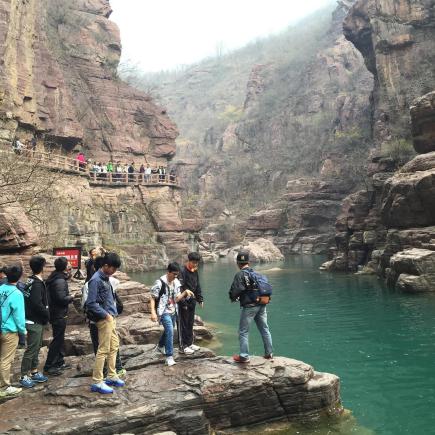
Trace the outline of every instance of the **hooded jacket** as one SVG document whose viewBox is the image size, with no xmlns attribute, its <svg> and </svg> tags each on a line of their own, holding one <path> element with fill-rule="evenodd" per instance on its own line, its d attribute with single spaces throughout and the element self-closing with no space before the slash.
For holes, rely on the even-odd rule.
<svg viewBox="0 0 435 435">
<path fill-rule="evenodd" d="M 33 281 L 31 286 L 30 291 L 29 297 L 24 298 L 25 303 L 25 307 L 26 319 L 38 324 L 43 325 L 47 324 L 49 321 L 49 317 L 48 298 L 47 289 L 45 283 L 39 278 L 35 276 L 30 276 Z"/>
<path fill-rule="evenodd" d="M 68 284 L 64 272 L 54 271 L 50 275 L 46 282 L 49 299 L 49 303 L 50 321 L 52 322 L 67 317 L 69 304 L 72 302 L 73 298 L 69 293 Z"/>
<path fill-rule="evenodd" d="M 245 271 L 253 271 L 253 269 L 249 267 L 245 267 L 238 272 L 235 276 L 229 292 L 229 296 L 232 302 L 239 300 L 241 307 L 249 307 L 256 306 L 257 302 L 254 300 L 255 294 L 249 289 L 250 285 L 250 279 L 248 275 Z"/>
</svg>

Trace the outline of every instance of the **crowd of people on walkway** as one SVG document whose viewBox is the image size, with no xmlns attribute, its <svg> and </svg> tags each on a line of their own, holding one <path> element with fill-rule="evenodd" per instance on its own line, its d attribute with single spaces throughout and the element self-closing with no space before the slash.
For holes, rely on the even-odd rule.
<svg viewBox="0 0 435 435">
<path fill-rule="evenodd" d="M 58 376 L 71 367 L 65 360 L 64 346 L 69 306 L 73 301 L 68 282 L 71 277 L 71 267 L 66 257 L 57 257 L 54 262 L 54 270 L 45 281 L 44 270 L 47 260 L 42 256 L 36 255 L 30 258 L 29 264 L 32 274 L 26 281 L 22 281 L 23 269 L 19 264 L 0 269 L 0 318 L 1 326 L 0 349 L 0 398 L 19 395 L 23 389 L 32 389 L 36 384 L 48 382 L 50 376 Z M 117 290 L 120 282 L 113 276 L 121 266 L 121 260 L 118 254 L 106 251 L 102 248 L 95 248 L 90 251 L 86 265 L 86 280 L 82 290 L 81 305 L 88 324 L 95 357 L 90 388 L 93 393 L 110 394 L 117 388 L 125 386 L 126 371 L 123 366 L 120 353 L 116 319 L 123 312 L 123 304 Z M 150 291 L 151 295 L 150 306 L 151 320 L 163 325 L 163 332 L 153 352 L 164 355 L 167 367 L 175 365 L 174 350 L 174 330 L 177 329 L 179 352 L 189 356 L 201 349 L 194 342 L 194 325 L 196 304 L 203 307 L 204 299 L 198 272 L 201 258 L 197 252 L 190 252 L 183 267 L 175 262 L 169 263 L 165 274 L 156 280 Z M 262 337 L 266 359 L 273 359 L 272 338 L 268 327 L 266 307 L 270 300 L 270 296 L 262 296 L 257 281 L 262 277 L 249 266 L 249 252 L 240 252 L 236 259 L 239 271 L 235 276 L 229 292 L 230 301 L 240 302 L 241 310 L 239 329 L 240 353 L 232 357 L 237 364 L 250 362 L 248 338 L 250 325 L 254 319 Z M 11 369 L 21 336 L 25 339 L 25 349 L 21 363 L 21 374 L 18 387 L 11 384 Z M 43 344 L 43 334 L 47 324 L 51 323 L 52 337 L 48 347 L 48 353 L 42 372 L 38 371 L 40 350 Z"/>
</svg>

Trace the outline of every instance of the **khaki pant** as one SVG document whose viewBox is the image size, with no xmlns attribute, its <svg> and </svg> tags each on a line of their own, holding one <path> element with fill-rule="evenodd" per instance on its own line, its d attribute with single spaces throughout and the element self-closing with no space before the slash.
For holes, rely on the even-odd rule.
<svg viewBox="0 0 435 435">
<path fill-rule="evenodd" d="M 18 333 L 1 333 L 0 336 L 0 388 L 2 388 L 10 386 L 10 377 L 11 365 L 14 359 L 19 340 Z"/>
<path fill-rule="evenodd" d="M 103 374 L 103 370 L 106 359 L 107 359 L 108 373 L 108 378 L 115 379 L 117 378 L 115 366 L 116 366 L 116 358 L 119 347 L 119 341 L 116 329 L 116 321 L 114 318 L 112 321 L 102 320 L 96 323 L 98 330 L 98 336 L 99 344 L 94 365 L 93 374 L 93 381 L 96 383 L 102 382 L 104 378 Z"/>
</svg>

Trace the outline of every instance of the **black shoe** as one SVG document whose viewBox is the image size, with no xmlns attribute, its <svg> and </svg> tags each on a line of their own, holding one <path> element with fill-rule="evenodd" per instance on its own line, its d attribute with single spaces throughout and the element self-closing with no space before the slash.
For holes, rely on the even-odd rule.
<svg viewBox="0 0 435 435">
<path fill-rule="evenodd" d="M 64 370 L 71 369 L 72 367 L 72 365 L 67 363 L 63 363 L 65 364 L 60 365 L 62 366 L 56 367 L 60 370 Z"/>
<path fill-rule="evenodd" d="M 44 373 L 50 376 L 59 376 L 63 374 L 62 370 L 56 367 L 50 367 L 52 368 L 44 369 Z"/>
</svg>

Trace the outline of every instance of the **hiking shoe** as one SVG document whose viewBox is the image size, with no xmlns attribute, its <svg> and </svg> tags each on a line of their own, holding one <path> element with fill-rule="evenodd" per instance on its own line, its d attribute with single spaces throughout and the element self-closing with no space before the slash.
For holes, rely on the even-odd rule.
<svg viewBox="0 0 435 435">
<path fill-rule="evenodd" d="M 187 355 L 193 354 L 194 352 L 194 351 L 191 347 L 187 347 L 183 349 L 181 349 L 181 352 Z"/>
<path fill-rule="evenodd" d="M 273 354 L 267 354 L 263 356 L 264 359 L 269 360 L 273 360 Z"/>
<path fill-rule="evenodd" d="M 111 394 L 113 393 L 113 389 L 110 387 L 104 382 L 98 382 L 100 383 L 92 384 L 90 388 L 91 390 L 91 392 L 97 392 L 101 394 Z"/>
<path fill-rule="evenodd" d="M 31 380 L 34 382 L 39 383 L 43 383 L 48 381 L 48 377 L 45 376 L 41 373 L 40 372 L 36 372 L 31 375 Z"/>
<path fill-rule="evenodd" d="M 44 373 L 48 374 L 50 376 L 59 376 L 63 374 L 62 370 L 56 367 L 52 367 L 50 368 L 45 370 L 44 368 Z"/>
<path fill-rule="evenodd" d="M 189 347 L 194 351 L 195 351 L 195 352 L 200 350 L 201 348 L 198 346 L 193 344 Z"/>
<path fill-rule="evenodd" d="M 34 387 L 35 383 L 28 375 L 21 377 L 19 384 L 24 388 L 29 389 Z"/>
<path fill-rule="evenodd" d="M 125 386 L 125 382 L 123 380 L 119 379 L 114 379 L 108 378 L 104 381 L 106 385 L 116 387 L 121 387 Z"/>
<path fill-rule="evenodd" d="M 250 362 L 250 358 L 248 357 L 243 357 L 239 355 L 233 355 L 233 360 L 237 363 L 246 363 Z"/>
<path fill-rule="evenodd" d="M 6 397 L 9 396 L 15 396 L 21 393 L 22 392 L 22 388 L 17 388 L 12 386 L 8 386 L 3 392 L 2 396 Z"/>
<path fill-rule="evenodd" d="M 176 362 L 172 356 L 167 358 L 166 359 L 166 365 L 170 367 L 171 366 L 175 365 L 176 363 Z"/>
<path fill-rule="evenodd" d="M 118 371 L 117 372 L 118 377 L 122 379 L 122 378 L 126 377 L 127 373 L 127 371 L 123 368 Z"/>
</svg>

